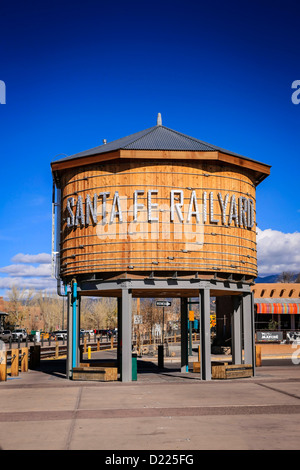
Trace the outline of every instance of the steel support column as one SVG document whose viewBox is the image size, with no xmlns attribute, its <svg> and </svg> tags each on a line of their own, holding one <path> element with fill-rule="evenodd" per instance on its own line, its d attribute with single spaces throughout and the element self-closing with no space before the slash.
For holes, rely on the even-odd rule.
<svg viewBox="0 0 300 470">
<path fill-rule="evenodd" d="M 211 380 L 211 347 L 210 324 L 210 289 L 201 289 L 199 292 L 200 321 L 200 345 L 201 355 L 200 372 L 202 380 Z"/>
<path fill-rule="evenodd" d="M 253 293 L 245 293 L 242 298 L 243 312 L 243 319 L 244 353 L 244 364 L 251 364 L 253 368 L 253 373 L 255 368 L 255 343 L 254 320 L 254 316 Z"/>
<path fill-rule="evenodd" d="M 72 294 L 69 292 L 67 295 L 67 329 L 68 333 L 67 338 L 67 352 L 66 371 L 66 375 L 68 379 L 72 379 L 72 336 L 71 331 L 72 333 L 72 319 L 73 321 L 72 312 Z"/>
<path fill-rule="evenodd" d="M 117 322 L 118 326 L 117 345 L 117 359 L 118 371 L 121 376 L 122 364 L 122 298 L 118 296 L 117 301 Z"/>
<path fill-rule="evenodd" d="M 241 315 L 241 296 L 234 295 L 232 298 L 233 306 L 233 310 L 231 322 L 232 334 L 231 332 L 232 340 L 232 360 L 233 364 L 242 364 L 242 338 Z"/>
<path fill-rule="evenodd" d="M 132 382 L 132 294 L 130 289 L 123 288 L 122 291 L 122 313 L 121 317 L 122 319 L 122 324 L 121 328 L 122 332 L 122 346 L 121 369 L 121 382 Z"/>
<path fill-rule="evenodd" d="M 188 372 L 188 306 L 187 299 L 185 298 L 181 298 L 181 372 Z"/>
<path fill-rule="evenodd" d="M 68 320 L 68 325 L 67 329 L 68 333 L 67 338 L 67 357 L 66 372 L 67 378 L 72 379 L 72 370 L 74 367 L 78 367 L 80 358 L 79 330 L 80 326 L 79 322 L 80 314 L 80 299 L 77 295 L 76 283 L 73 283 L 72 288 L 72 292 L 68 294 L 68 308 L 67 312 Z"/>
<path fill-rule="evenodd" d="M 79 341 L 79 327 L 80 305 L 80 301 L 77 294 L 77 282 L 73 281 L 72 286 L 72 368 L 78 367 L 79 363 L 80 354 Z"/>
</svg>

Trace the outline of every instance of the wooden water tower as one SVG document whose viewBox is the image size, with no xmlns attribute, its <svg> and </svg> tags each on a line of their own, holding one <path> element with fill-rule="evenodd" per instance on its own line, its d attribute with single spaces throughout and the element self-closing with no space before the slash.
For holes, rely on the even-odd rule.
<svg viewBox="0 0 300 470">
<path fill-rule="evenodd" d="M 116 296 L 119 300 L 119 320 L 122 325 L 122 380 L 131 381 L 131 297 L 176 297 L 182 299 L 182 337 L 185 333 L 185 318 L 187 314 L 187 298 L 198 297 L 201 307 L 202 378 L 210 379 L 210 345 L 207 338 L 209 323 L 209 296 L 229 295 L 235 297 L 236 319 L 244 312 L 244 324 L 251 337 L 246 343 L 247 360 L 253 361 L 253 334 L 252 319 L 253 301 L 250 287 L 257 274 L 256 223 L 256 187 L 270 172 L 270 166 L 214 146 L 163 126 L 159 114 L 156 126 L 78 154 L 52 162 L 51 167 L 56 190 L 55 205 L 57 209 L 57 274 L 59 286 L 64 284 L 73 297 L 72 349 L 69 373 L 78 361 L 78 336 L 79 298 L 83 295 Z M 236 362 L 241 360 L 241 341 L 236 333 Z M 184 338 L 182 344 L 182 370 L 186 370 L 187 358 Z M 77 291 L 74 297 L 73 285 Z"/>
</svg>

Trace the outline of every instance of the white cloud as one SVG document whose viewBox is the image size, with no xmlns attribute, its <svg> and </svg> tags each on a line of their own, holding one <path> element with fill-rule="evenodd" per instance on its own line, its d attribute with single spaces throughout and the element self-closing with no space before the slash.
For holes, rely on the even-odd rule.
<svg viewBox="0 0 300 470">
<path fill-rule="evenodd" d="M 40 290 L 55 291 L 56 289 L 56 280 L 52 276 L 51 255 L 46 253 L 34 254 L 35 255 L 19 253 L 12 258 L 12 264 L 0 268 L 0 290 L 10 289 L 14 285 L 19 286 L 20 288 Z"/>
<path fill-rule="evenodd" d="M 15 263 L 33 263 L 46 264 L 51 263 L 51 255 L 47 253 L 42 253 L 34 255 L 19 253 L 12 258 L 12 262 Z"/>
<path fill-rule="evenodd" d="M 299 273 L 300 271 L 300 232 L 289 233 L 285 233 L 271 229 L 261 230 L 257 227 L 258 270 L 259 275 L 279 274 L 284 271 L 289 271 Z"/>
<path fill-rule="evenodd" d="M 7 277 L 3 278 L 0 278 L 0 289 L 11 289 L 14 285 L 22 288 L 29 289 L 43 290 L 52 291 L 56 291 L 56 281 L 52 278 L 25 278 L 21 279 L 16 277 Z"/>
<path fill-rule="evenodd" d="M 51 264 L 42 264 L 38 266 L 27 265 L 21 264 L 15 264 L 0 268 L 0 273 L 5 273 L 11 275 L 13 275 L 19 277 L 28 277 L 39 276 L 43 277 L 47 276 L 47 277 L 51 276 Z"/>
</svg>

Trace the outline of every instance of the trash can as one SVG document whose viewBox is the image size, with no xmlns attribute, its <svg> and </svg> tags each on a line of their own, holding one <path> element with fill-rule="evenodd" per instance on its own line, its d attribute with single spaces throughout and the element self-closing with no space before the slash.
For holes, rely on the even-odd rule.
<svg viewBox="0 0 300 470">
<path fill-rule="evenodd" d="M 137 381 L 137 354 L 132 354 L 132 381 Z"/>
<path fill-rule="evenodd" d="M 164 345 L 158 345 L 158 367 L 159 369 L 163 369 L 164 367 Z"/>
</svg>

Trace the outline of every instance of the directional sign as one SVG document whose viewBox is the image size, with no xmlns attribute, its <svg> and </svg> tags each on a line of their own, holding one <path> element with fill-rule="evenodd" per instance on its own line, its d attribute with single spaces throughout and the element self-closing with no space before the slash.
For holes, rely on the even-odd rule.
<svg viewBox="0 0 300 470">
<path fill-rule="evenodd" d="M 172 302 L 171 304 L 171 301 L 156 301 L 156 306 L 166 307 L 171 306 Z"/>
</svg>

